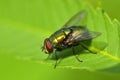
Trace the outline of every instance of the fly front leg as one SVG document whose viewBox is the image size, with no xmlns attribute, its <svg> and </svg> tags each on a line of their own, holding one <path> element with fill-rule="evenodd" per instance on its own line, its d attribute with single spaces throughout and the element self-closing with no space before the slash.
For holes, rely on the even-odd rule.
<svg viewBox="0 0 120 80">
<path fill-rule="evenodd" d="M 51 54 L 49 54 L 47 58 L 44 60 L 48 60 L 50 58 Z"/>
<path fill-rule="evenodd" d="M 56 61 L 54 66 L 54 70 L 55 69 L 58 63 L 58 56 L 56 52 L 56 49 L 55 51 L 55 57 Z"/>
<path fill-rule="evenodd" d="M 80 62 L 84 62 L 83 61 L 79 59 L 75 52 L 73 45 L 72 47 L 73 55 L 74 55 L 76 59 Z"/>
</svg>

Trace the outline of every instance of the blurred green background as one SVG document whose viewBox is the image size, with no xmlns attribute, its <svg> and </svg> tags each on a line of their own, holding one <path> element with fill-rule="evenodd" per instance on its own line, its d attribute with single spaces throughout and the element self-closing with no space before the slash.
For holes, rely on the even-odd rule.
<svg viewBox="0 0 120 80">
<path fill-rule="evenodd" d="M 1 37 L 0 41 L 0 80 L 51 80 L 49 79 L 56 80 L 81 80 L 85 79 L 94 80 L 94 79 L 101 80 L 107 80 L 105 79 L 114 80 L 118 80 L 120 74 L 116 74 L 99 72 L 91 72 L 84 70 L 61 69 L 60 68 L 56 69 L 54 69 L 46 64 L 40 64 L 36 62 L 33 60 L 16 59 L 16 51 L 19 55 L 22 52 L 24 54 L 22 51 L 24 49 L 18 49 L 20 48 L 15 45 L 23 44 L 21 43 L 16 40 L 21 40 L 21 42 L 23 41 L 24 45 L 22 45 L 22 47 L 27 46 L 25 45 L 32 46 L 30 45 L 34 46 L 28 48 L 33 49 L 34 49 L 33 52 L 30 50 L 31 51 L 30 53 L 35 53 L 34 51 L 35 50 L 37 54 L 35 54 L 35 58 L 38 54 L 39 55 L 37 58 L 45 56 L 47 57 L 46 55 L 39 53 L 39 49 L 42 44 L 39 43 L 39 40 L 42 41 L 39 35 L 36 35 L 36 41 L 32 40 L 31 39 L 30 37 L 34 38 L 34 34 L 39 34 L 43 34 L 42 38 L 44 38 L 50 34 L 49 29 L 52 33 L 53 32 L 62 26 L 67 19 L 75 13 L 82 9 L 81 4 L 82 0 L 48 0 L 0 0 L 0 30 L 1 28 L 0 37 Z M 120 15 L 119 17 L 120 12 L 118 8 L 120 7 L 120 1 L 118 0 L 83 0 L 83 2 L 87 2 L 91 4 L 96 8 L 98 6 L 102 7 L 108 14 L 112 19 L 116 18 L 120 21 Z M 15 32 L 14 27 L 19 27 L 18 30 L 23 29 L 23 36 L 19 36 L 15 37 L 12 35 L 8 35 L 9 34 L 14 34 L 8 31 L 11 30 Z M 31 32 L 33 33 L 33 35 L 28 38 L 25 36 L 24 36 L 24 31 L 29 28 L 29 30 L 25 34 Z M 6 32 L 1 33 L 4 29 L 3 27 L 7 25 L 12 26 L 12 27 L 7 28 Z M 5 34 L 6 36 L 7 34 L 9 38 L 4 38 Z M 21 55 L 24 56 L 31 57 L 31 55 Z M 30 31 L 35 28 L 35 32 Z M 28 40 L 28 43 L 24 42 L 24 40 Z M 54 28 L 55 29 L 51 29 L 51 24 Z M 43 32 L 47 32 L 47 34 L 40 33 Z M 4 39 L 6 39 L 6 44 L 4 43 Z M 25 39 L 21 39 L 21 37 L 25 37 Z M 29 53 L 27 50 L 25 54 Z M 13 47 L 13 49 L 15 48 L 17 50 L 12 50 Z M 38 47 L 37 50 L 34 47 Z M 34 43 L 36 45 L 31 44 Z M 11 25 L 14 24 L 14 26 Z M 47 31 L 42 31 L 45 30 Z M 15 41 L 10 41 L 13 40 Z"/>
</svg>

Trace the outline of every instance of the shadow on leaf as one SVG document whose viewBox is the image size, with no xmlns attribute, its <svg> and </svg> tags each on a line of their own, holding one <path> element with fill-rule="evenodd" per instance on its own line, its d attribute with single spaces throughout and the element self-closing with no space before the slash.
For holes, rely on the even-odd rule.
<svg viewBox="0 0 120 80">
<path fill-rule="evenodd" d="M 99 53 L 92 50 L 88 50 L 90 49 L 88 48 L 92 46 L 94 46 L 96 49 L 103 50 L 107 47 L 107 44 L 104 42 L 99 42 L 101 41 L 95 42 L 95 40 L 93 44 L 92 40 L 85 40 L 87 41 L 83 41 L 82 43 L 87 46 L 88 46 L 88 47 L 86 47 L 80 44 L 81 45 L 74 46 L 76 56 L 77 55 L 85 54 L 94 53 Z M 73 48 L 69 48 L 67 49 L 66 49 L 62 51 L 57 51 L 57 53 L 58 59 L 62 59 L 72 56 L 74 56 L 72 49 Z M 48 59 L 52 60 L 56 60 L 55 53 L 53 53 Z M 92 42 L 92 43 L 91 44 L 91 42 Z"/>
</svg>

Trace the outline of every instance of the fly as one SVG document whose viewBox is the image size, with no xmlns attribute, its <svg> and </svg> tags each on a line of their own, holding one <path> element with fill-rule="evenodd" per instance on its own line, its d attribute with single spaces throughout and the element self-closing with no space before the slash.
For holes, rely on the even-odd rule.
<svg viewBox="0 0 120 80">
<path fill-rule="evenodd" d="M 84 27 L 80 26 L 79 27 L 79 23 L 85 18 L 87 12 L 84 10 L 78 13 L 69 20 L 62 28 L 58 30 L 50 36 L 51 37 L 45 39 L 44 42 L 44 46 L 42 47 L 42 51 L 43 49 L 45 53 L 50 55 L 55 49 L 55 54 L 56 62 L 54 66 L 54 68 L 56 68 L 58 59 L 57 52 L 57 51 L 61 51 L 67 48 L 72 48 L 72 51 L 76 58 L 79 62 L 82 62 L 76 55 L 75 53 L 74 46 L 76 46 L 81 42 L 86 40 L 90 40 L 100 35 L 102 33 L 90 31 Z"/>
</svg>

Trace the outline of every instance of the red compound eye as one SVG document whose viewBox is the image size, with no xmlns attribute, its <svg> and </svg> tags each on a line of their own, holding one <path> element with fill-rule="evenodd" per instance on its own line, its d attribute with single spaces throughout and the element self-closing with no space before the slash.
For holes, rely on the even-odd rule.
<svg viewBox="0 0 120 80">
<path fill-rule="evenodd" d="M 46 53 L 50 53 L 53 52 L 53 47 L 51 41 L 47 38 L 46 40 L 45 38 L 44 45 L 45 49 L 44 47 Z"/>
</svg>

